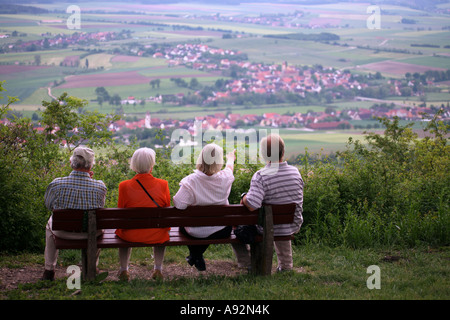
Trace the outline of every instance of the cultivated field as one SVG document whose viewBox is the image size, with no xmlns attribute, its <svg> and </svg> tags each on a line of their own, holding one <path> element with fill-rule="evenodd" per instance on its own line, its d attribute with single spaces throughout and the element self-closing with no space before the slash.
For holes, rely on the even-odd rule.
<svg viewBox="0 0 450 320">
<path fill-rule="evenodd" d="M 150 111 L 153 117 L 163 119 L 190 119 L 194 116 L 226 112 L 246 114 L 262 114 L 269 111 L 282 114 L 286 113 L 325 110 L 327 106 L 349 106 L 368 109 L 372 103 L 347 101 L 300 106 L 293 104 L 258 106 L 228 106 L 208 107 L 192 105 L 182 107 L 152 102 L 148 99 L 158 95 L 195 94 L 196 90 L 175 85 L 171 78 L 196 79 L 203 85 L 213 85 L 219 79 L 228 77 L 217 72 L 202 71 L 187 67 L 170 65 L 168 59 L 143 54 L 141 49 L 156 45 L 160 46 L 202 42 L 210 47 L 245 53 L 251 62 L 303 66 L 323 66 L 364 75 L 380 72 L 383 76 L 401 80 L 408 73 L 422 73 L 428 70 L 450 70 L 450 39 L 448 6 L 442 4 L 433 11 L 426 11 L 393 5 L 382 5 L 380 29 L 367 28 L 367 4 L 345 3 L 312 5 L 300 4 L 244 3 L 238 5 L 208 5 L 191 3 L 148 5 L 123 2 L 81 2 L 81 28 L 73 30 L 67 28 L 68 14 L 63 13 L 70 3 L 59 3 L 33 5 L 50 11 L 45 14 L 0 14 L 0 35 L 10 35 L 0 39 L 0 46 L 7 44 L 19 44 L 41 39 L 95 33 L 101 36 L 107 33 L 121 34 L 121 38 L 93 41 L 81 41 L 56 50 L 51 46 L 44 50 L 28 48 L 19 52 L 5 50 L 0 56 L 0 80 L 6 80 L 7 95 L 16 96 L 21 100 L 13 107 L 18 111 L 30 115 L 41 108 L 42 100 L 48 100 L 65 92 L 89 101 L 87 109 L 110 113 L 116 111 L 119 107 L 107 103 L 99 104 L 96 100 L 95 88 L 104 87 L 111 95 L 118 94 L 123 100 L 132 97 L 148 101 L 143 105 L 121 105 L 124 114 L 141 116 Z M 265 35 L 282 35 L 295 33 L 318 34 L 323 32 L 337 34 L 340 40 L 323 42 L 270 38 Z M 440 96 L 428 95 L 427 104 L 440 104 L 450 101 L 449 83 L 442 83 Z M 330 135 L 320 138 L 320 144 L 333 143 L 332 149 L 342 146 L 343 139 L 329 139 Z M 291 139 L 296 149 L 304 149 L 297 139 Z M 158 87 L 152 87 L 149 82 L 156 79 L 160 80 Z M 405 102 L 413 104 L 419 100 L 413 97 Z M 309 134 L 308 143 L 313 144 L 314 137 Z M 398 100 L 400 97 L 390 97 L 385 100 Z M 272 21 L 263 20 L 271 14 Z M 404 19 L 408 19 L 414 24 L 406 24 Z"/>
</svg>

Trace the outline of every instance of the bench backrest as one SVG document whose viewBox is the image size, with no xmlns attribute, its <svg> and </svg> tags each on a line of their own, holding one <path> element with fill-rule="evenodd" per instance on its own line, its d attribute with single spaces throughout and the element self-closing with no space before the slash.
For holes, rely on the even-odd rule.
<svg viewBox="0 0 450 320">
<path fill-rule="evenodd" d="M 96 209 L 96 221 L 98 229 L 129 229 L 152 228 L 196 226 L 210 226 L 245 225 L 258 224 L 259 213 L 258 209 L 252 212 L 242 205 L 223 205 L 219 206 L 191 206 L 182 211 L 174 207 L 158 208 L 112 208 Z M 61 230 L 77 232 L 86 231 L 87 225 L 87 216 L 86 211 L 69 209 L 53 210 L 53 230 Z M 278 224 L 293 223 L 296 204 L 287 204 L 285 205 L 271 205 L 273 217 L 273 225 Z"/>
</svg>

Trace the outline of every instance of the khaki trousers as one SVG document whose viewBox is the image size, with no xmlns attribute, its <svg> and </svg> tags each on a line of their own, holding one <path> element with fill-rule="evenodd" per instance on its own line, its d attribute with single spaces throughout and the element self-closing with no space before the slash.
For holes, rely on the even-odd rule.
<svg viewBox="0 0 450 320">
<path fill-rule="evenodd" d="M 288 241 L 274 241 L 274 246 L 277 257 L 278 267 L 284 270 L 293 270 L 292 245 L 290 240 Z M 251 261 L 249 245 L 243 244 L 233 244 L 232 247 L 238 263 L 238 267 L 243 268 L 247 268 L 251 266 Z"/>
<path fill-rule="evenodd" d="M 56 266 L 58 255 L 58 251 L 55 246 L 54 236 L 56 236 L 60 238 L 74 240 L 82 240 L 87 239 L 87 233 L 81 233 L 61 231 L 53 231 L 51 228 L 52 223 L 52 219 L 50 218 L 46 226 L 46 243 L 44 255 L 45 261 L 45 270 L 54 271 Z M 96 265 L 98 265 L 99 259 L 100 249 L 97 249 Z M 99 230 L 97 236 L 101 235 L 103 231 Z"/>
</svg>

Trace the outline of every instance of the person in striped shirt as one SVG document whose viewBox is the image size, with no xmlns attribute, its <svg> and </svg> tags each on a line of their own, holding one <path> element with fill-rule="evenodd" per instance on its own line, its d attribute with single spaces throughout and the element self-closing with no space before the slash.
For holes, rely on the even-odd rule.
<svg viewBox="0 0 450 320">
<path fill-rule="evenodd" d="M 93 150 L 83 147 L 78 147 L 74 151 L 70 159 L 70 163 L 73 170 L 69 176 L 54 179 L 48 186 L 44 197 L 46 207 L 51 211 L 57 209 L 76 209 L 85 210 L 103 208 L 105 204 L 107 189 L 103 181 L 92 179 L 93 173 L 91 170 L 95 162 L 95 156 Z M 44 255 L 45 259 L 45 268 L 42 280 L 54 280 L 54 272 L 57 260 L 58 251 L 55 247 L 54 236 L 67 239 L 87 239 L 87 233 L 81 233 L 52 230 L 52 217 L 50 217 L 46 227 L 46 243 Z M 99 252 L 98 250 L 97 257 L 97 264 Z M 102 233 L 100 229 L 98 236 Z"/>
<path fill-rule="evenodd" d="M 289 224 L 274 225 L 274 236 L 283 236 L 292 235 L 299 232 L 301 226 L 303 221 L 302 211 L 303 203 L 303 179 L 298 169 L 288 164 L 284 159 L 285 146 L 283 140 L 279 135 L 271 134 L 260 141 L 260 152 L 266 163 L 265 167 L 254 174 L 252 178 L 249 190 L 243 197 L 241 201 L 251 212 L 259 208 L 264 204 L 281 204 L 296 203 L 296 209 L 293 223 Z M 274 245 L 277 256 L 278 264 L 277 271 L 285 271 L 292 270 L 293 266 L 291 241 L 275 241 Z M 237 255 L 238 261 L 244 259 L 244 260 L 249 258 Z"/>
</svg>

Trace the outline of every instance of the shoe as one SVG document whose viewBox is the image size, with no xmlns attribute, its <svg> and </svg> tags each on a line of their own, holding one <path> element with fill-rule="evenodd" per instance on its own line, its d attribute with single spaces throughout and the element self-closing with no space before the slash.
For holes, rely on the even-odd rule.
<svg viewBox="0 0 450 320">
<path fill-rule="evenodd" d="M 195 263 L 195 259 L 190 256 L 186 257 L 186 260 L 190 266 L 193 266 Z"/>
<path fill-rule="evenodd" d="M 120 281 L 128 282 L 129 280 L 129 272 L 126 270 L 119 272 L 119 275 L 118 276 Z"/>
<path fill-rule="evenodd" d="M 53 270 L 44 270 L 43 277 L 42 275 L 41 280 L 45 280 L 54 281 L 54 277 L 55 273 Z"/>
<path fill-rule="evenodd" d="M 153 278 L 151 279 L 158 280 L 163 280 L 163 276 L 160 270 L 156 269 L 154 269 L 154 270 L 151 277 Z"/>
<path fill-rule="evenodd" d="M 289 272 L 293 270 L 291 269 L 282 269 L 279 265 L 276 269 L 276 272 L 279 273 Z"/>
<path fill-rule="evenodd" d="M 205 271 L 206 269 L 205 261 L 204 261 L 203 257 L 197 259 L 190 256 L 186 257 L 186 260 L 190 266 L 196 265 L 195 266 L 198 271 Z"/>
<path fill-rule="evenodd" d="M 204 271 L 206 270 L 206 266 L 205 261 L 202 256 L 201 258 L 197 259 L 194 264 L 198 271 Z"/>
</svg>

